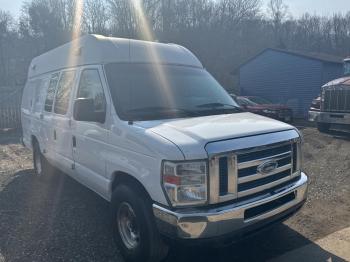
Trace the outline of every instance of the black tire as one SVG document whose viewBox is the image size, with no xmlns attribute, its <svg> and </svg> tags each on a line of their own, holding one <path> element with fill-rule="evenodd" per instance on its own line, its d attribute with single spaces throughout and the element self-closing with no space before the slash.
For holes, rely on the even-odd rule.
<svg viewBox="0 0 350 262">
<path fill-rule="evenodd" d="M 50 164 L 46 159 L 41 152 L 40 147 L 37 141 L 36 140 L 33 144 L 33 162 L 35 173 L 37 176 L 42 177 L 48 175 L 54 174 L 56 171 L 56 169 L 52 166 Z"/>
<path fill-rule="evenodd" d="M 322 123 L 318 122 L 317 125 L 317 129 L 321 132 L 325 133 L 329 131 L 330 127 L 330 124 L 326 123 Z"/>
<path fill-rule="evenodd" d="M 168 253 L 168 246 L 164 244 L 155 223 L 155 219 L 152 210 L 152 203 L 149 197 L 144 193 L 138 187 L 122 184 L 117 186 L 113 193 L 111 203 L 113 236 L 115 242 L 124 258 L 129 262 L 135 262 L 139 261 L 150 262 L 156 262 L 160 261 L 166 257 Z M 129 244 L 131 243 L 125 240 L 125 233 L 123 234 L 122 224 L 125 219 L 120 219 L 123 215 L 125 209 L 129 209 L 132 208 L 133 221 L 132 225 L 127 228 L 132 231 L 135 231 L 130 234 L 138 240 L 133 240 L 130 242 L 136 244 L 133 246 Z"/>
</svg>

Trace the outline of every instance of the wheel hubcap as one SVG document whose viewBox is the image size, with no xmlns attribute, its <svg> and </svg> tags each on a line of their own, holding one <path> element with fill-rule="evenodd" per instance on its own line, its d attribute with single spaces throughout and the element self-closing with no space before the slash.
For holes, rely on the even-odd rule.
<svg viewBox="0 0 350 262">
<path fill-rule="evenodd" d="M 124 244 L 128 249 L 132 249 L 136 248 L 139 244 L 140 239 L 140 235 L 138 227 L 136 223 L 136 217 L 134 212 L 129 203 L 123 202 L 120 206 L 118 210 L 117 217 L 118 231 L 119 229 L 120 236 Z"/>
</svg>

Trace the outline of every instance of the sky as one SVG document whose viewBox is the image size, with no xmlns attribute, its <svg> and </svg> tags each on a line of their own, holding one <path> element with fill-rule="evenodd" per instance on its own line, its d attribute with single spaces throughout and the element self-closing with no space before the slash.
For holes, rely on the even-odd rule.
<svg viewBox="0 0 350 262">
<path fill-rule="evenodd" d="M 334 13 L 347 13 L 350 9 L 350 0 L 284 0 L 285 4 L 289 7 L 290 14 L 297 17 L 301 15 L 306 12 L 313 14 L 323 15 L 328 16 Z M 265 5 L 271 0 L 262 0 Z"/>
<path fill-rule="evenodd" d="M 337 12 L 345 13 L 350 10 L 350 0 L 285 0 L 285 2 L 289 7 L 289 11 L 291 15 L 298 17 L 304 12 L 308 12 L 312 14 L 327 15 L 331 15 L 332 13 Z M 20 13 L 21 8 L 23 0 L 0 0 L 0 9 L 3 10 L 9 11 L 17 17 Z M 265 6 L 269 0 L 262 0 Z"/>
</svg>

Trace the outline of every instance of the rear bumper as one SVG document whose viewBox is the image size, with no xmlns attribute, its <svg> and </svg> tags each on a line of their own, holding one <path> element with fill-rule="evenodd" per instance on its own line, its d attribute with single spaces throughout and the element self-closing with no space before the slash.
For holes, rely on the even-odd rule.
<svg viewBox="0 0 350 262">
<path fill-rule="evenodd" d="M 257 230 L 274 221 L 277 221 L 295 212 L 305 201 L 307 196 L 308 178 L 303 172 L 298 181 L 278 192 L 273 192 L 267 197 L 247 203 L 236 203 L 204 210 L 200 209 L 188 209 L 177 211 L 173 211 L 155 204 L 153 206 L 153 211 L 156 218 L 158 228 L 162 234 L 173 239 L 192 240 L 201 240 L 218 238 L 246 231 Z"/>
<path fill-rule="evenodd" d="M 319 113 L 318 122 L 324 123 L 335 124 L 346 125 L 350 125 L 350 113 L 340 113 L 324 112 Z"/>
</svg>

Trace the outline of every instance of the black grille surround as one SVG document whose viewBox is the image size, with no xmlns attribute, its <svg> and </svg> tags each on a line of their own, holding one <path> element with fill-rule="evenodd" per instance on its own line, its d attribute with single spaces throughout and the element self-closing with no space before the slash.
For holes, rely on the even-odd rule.
<svg viewBox="0 0 350 262">
<path fill-rule="evenodd" d="M 265 213 L 282 206 L 294 200 L 296 196 L 294 191 L 282 197 L 268 203 L 245 210 L 244 216 L 245 220 L 251 219 Z"/>
<path fill-rule="evenodd" d="M 228 176 L 227 178 L 228 172 L 228 158 L 226 157 L 221 157 L 219 160 L 219 188 L 220 196 L 226 195 L 228 192 Z"/>
<path fill-rule="evenodd" d="M 244 183 L 242 183 L 238 184 L 238 192 L 240 192 L 253 189 L 257 187 L 262 186 L 264 185 L 290 176 L 291 174 L 290 170 L 286 170 L 277 174 L 259 179 Z"/>
</svg>

